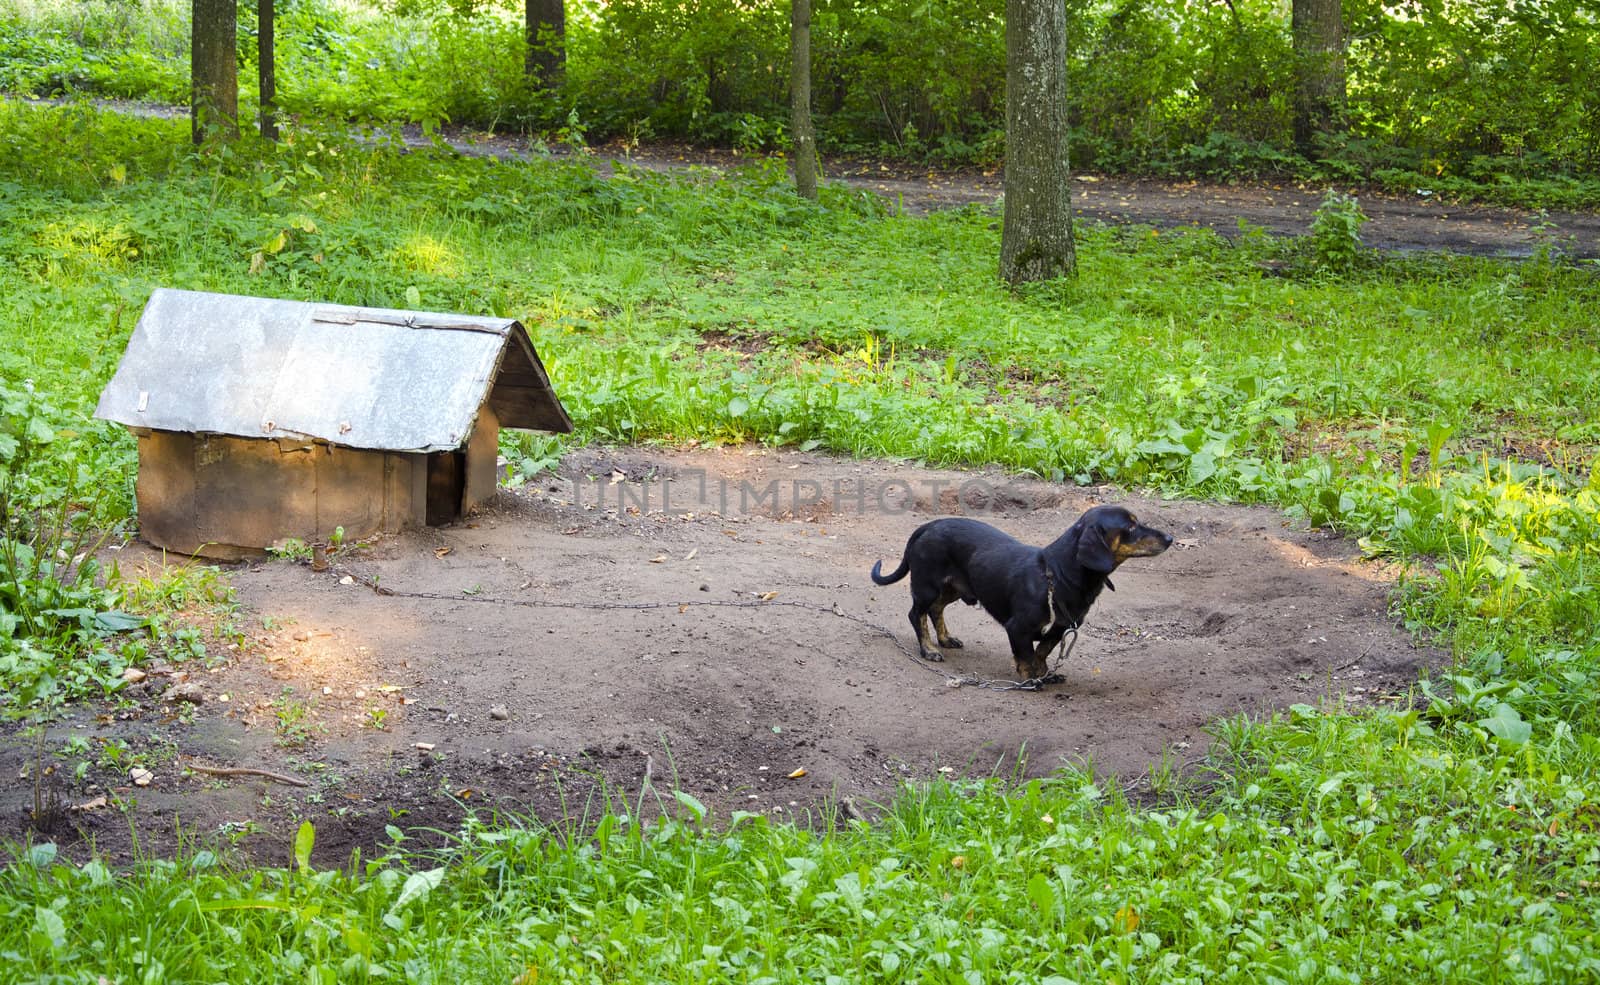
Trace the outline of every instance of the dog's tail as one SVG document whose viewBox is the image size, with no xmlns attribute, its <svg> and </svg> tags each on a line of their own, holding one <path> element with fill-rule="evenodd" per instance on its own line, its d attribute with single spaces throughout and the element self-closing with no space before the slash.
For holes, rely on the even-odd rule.
<svg viewBox="0 0 1600 985">
<path fill-rule="evenodd" d="M 871 577 L 874 582 L 880 585 L 887 585 L 896 582 L 906 576 L 910 567 L 910 558 L 913 546 L 923 535 L 932 524 L 930 523 L 917 528 L 911 535 L 907 542 L 900 566 L 887 576 L 881 574 L 881 560 L 875 563 L 871 572 Z"/>
<path fill-rule="evenodd" d="M 880 585 L 892 584 L 905 576 L 909 569 L 909 556 L 903 558 L 899 567 L 887 576 L 881 575 L 881 560 L 874 563 L 871 573 L 871 577 L 874 582 Z"/>
</svg>

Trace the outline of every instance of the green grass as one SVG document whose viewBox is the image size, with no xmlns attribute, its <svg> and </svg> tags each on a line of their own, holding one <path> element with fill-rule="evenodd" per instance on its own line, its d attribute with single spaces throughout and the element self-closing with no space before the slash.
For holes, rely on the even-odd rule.
<svg viewBox="0 0 1600 985">
<path fill-rule="evenodd" d="M 1574 981 L 1595 976 L 1600 810 L 1596 563 L 1600 563 L 1598 285 L 1593 272 L 1557 262 L 1365 257 L 1334 275 L 1308 245 L 1134 229 L 1084 230 L 1079 281 L 1012 294 L 997 284 L 998 218 L 978 209 L 914 220 L 840 189 L 804 205 L 771 170 L 725 179 L 628 174 L 609 182 L 564 163 L 496 164 L 301 135 L 290 145 L 191 153 L 181 124 L 0 105 L 0 375 L 12 392 L 33 380 L 31 416 L 53 431 L 15 487 L 31 506 L 60 505 L 100 530 L 126 522 L 131 511 L 132 441 L 88 417 L 149 291 L 158 285 L 351 303 L 512 315 L 525 321 L 579 430 L 576 441 L 755 441 L 943 463 L 997 464 L 1067 482 L 1109 481 L 1166 495 L 1264 503 L 1347 532 L 1408 567 L 1395 613 L 1455 651 L 1457 663 L 1400 713 L 1301 708 L 1271 721 L 1224 721 L 1201 776 L 1163 778 L 1157 802 L 1139 806 L 1084 778 L 907 789 L 882 824 L 806 830 L 740 817 L 697 820 L 698 804 L 669 799 L 680 821 L 621 804 L 555 827 L 471 825 L 441 858 L 397 852 L 342 872 L 231 869 L 207 854 L 119 873 L 22 854 L 0 877 L 0 950 L 23 977 L 67 981 L 509 980 L 535 966 L 544 980 L 1139 981 Z M 506 451 L 530 472 L 560 454 L 560 442 L 508 437 Z M 41 701 L 7 677 L 5 708 L 25 713 Z"/>
<path fill-rule="evenodd" d="M 1520 757 L 1492 756 L 1419 768 L 1410 751 L 1416 723 L 1390 716 L 1362 721 L 1306 713 L 1257 733 L 1241 756 L 1280 758 L 1246 786 L 1228 783 L 1205 803 L 1135 808 L 1079 774 L 1026 784 L 1005 795 L 990 783 L 909 788 L 880 823 L 806 829 L 741 814 L 705 826 L 698 802 L 681 796 L 672 821 L 647 808 L 648 826 L 617 804 L 591 828 L 468 823 L 443 857 L 393 855 L 338 871 L 230 871 L 209 854 L 141 865 L 135 875 L 115 875 L 98 863 L 75 867 L 22 857 L 0 880 L 15 916 L 0 926 L 0 949 L 51 981 L 93 981 L 79 972 L 165 982 L 604 981 L 1212 982 L 1579 981 L 1600 972 L 1596 914 L 1582 885 L 1598 850 L 1589 795 L 1575 780 L 1530 774 Z M 1311 765 L 1333 748 L 1364 750 L 1331 778 Z"/>
</svg>

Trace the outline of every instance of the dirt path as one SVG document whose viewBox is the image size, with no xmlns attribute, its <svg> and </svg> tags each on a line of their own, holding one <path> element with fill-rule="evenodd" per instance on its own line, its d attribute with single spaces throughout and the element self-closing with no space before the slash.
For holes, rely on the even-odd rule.
<svg viewBox="0 0 1600 985">
<path fill-rule="evenodd" d="M 502 493 L 488 510 L 459 525 L 398 536 L 339 556 L 330 572 L 276 560 L 234 570 L 246 645 L 213 667 L 160 668 L 128 691 L 128 707 L 81 707 L 50 727 L 44 747 L 67 810 L 54 837 L 121 857 L 132 851 L 127 813 L 149 851 L 172 848 L 179 826 L 202 843 L 236 843 L 259 859 L 281 862 L 300 817 L 317 822 L 319 850 L 331 861 L 384 842 L 386 825 L 454 830 L 464 810 L 591 816 L 605 794 L 619 810 L 679 787 L 726 816 L 735 809 L 805 820 L 831 809 L 868 815 L 905 780 L 934 775 L 1042 775 L 1066 763 L 1120 776 L 1133 791 L 1150 789 L 1150 775 L 1195 764 L 1217 719 L 1339 699 L 1355 707 L 1400 696 L 1438 654 L 1419 648 L 1385 616 L 1389 574 L 1360 560 L 1349 541 L 1288 527 L 1272 511 L 1115 497 L 1178 539 L 1164 556 L 1130 561 L 1094 609 L 1058 684 L 1030 693 L 956 683 L 951 677 L 1002 678 L 1011 671 L 1003 631 L 978 610 L 952 610 L 948 621 L 967 646 L 941 667 L 912 657 L 906 584 L 877 588 L 866 576 L 875 559 L 896 560 L 910 531 L 932 515 L 968 512 L 1043 544 L 1111 491 L 756 448 L 669 452 L 625 449 L 580 451 L 538 489 Z M 13 838 L 34 802 L 35 744 L 14 731 L 0 745 L 0 773 L 21 779 L 0 796 Z M 256 775 L 185 773 L 185 764 L 267 770 L 307 782 L 303 789 Z M 119 558 L 125 572 L 160 558 L 133 545 Z M 130 782 L 134 764 L 152 772 L 148 787 Z M 75 737 L 88 754 L 56 756 Z M 101 759 L 75 778 L 75 760 Z"/>
<path fill-rule="evenodd" d="M 1397 196 L 1360 189 L 1361 207 L 1370 220 L 1362 229 L 1363 242 L 1375 248 L 1404 252 L 1445 251 L 1473 255 L 1525 257 L 1546 243 L 1575 258 L 1600 258 L 1600 214 L 1563 211 L 1542 214 L 1522 209 L 1448 204 L 1423 190 L 1413 196 Z M 1210 228 L 1227 237 L 1237 236 L 1242 221 L 1276 235 L 1300 235 L 1307 232 L 1325 189 L 1301 184 L 1169 182 L 1087 174 L 1075 175 L 1073 197 L 1076 213 L 1086 220 L 1170 228 L 1188 226 Z M 1003 178 L 1001 171 L 917 169 L 893 162 L 839 159 L 824 161 L 825 180 L 868 189 L 895 202 L 911 214 L 971 205 L 996 206 L 1002 198 Z M 601 147 L 580 156 L 605 175 L 622 166 L 665 172 L 696 166 L 722 171 L 751 163 L 752 157 L 735 152 L 660 143 L 637 148 Z M 442 134 L 447 143 L 463 155 L 522 160 L 541 154 L 570 159 L 573 153 L 569 148 L 536 149 L 526 139 L 448 127 Z M 99 99 L 94 104 L 116 111 L 167 118 L 187 118 L 186 107 Z M 411 147 L 431 145 L 417 127 L 402 127 L 399 136 Z M 27 100 L 34 104 L 59 104 L 62 100 Z"/>
<path fill-rule="evenodd" d="M 1397 196 L 1358 189 L 1362 209 L 1369 219 L 1361 234 L 1368 247 L 1401 252 L 1444 251 L 1470 255 L 1529 257 L 1544 243 L 1575 258 L 1600 258 L 1600 214 L 1560 211 L 1541 214 L 1529 210 L 1447 204 L 1430 195 Z M 1157 181 L 1091 174 L 1076 174 L 1072 194 L 1076 214 L 1086 220 L 1117 224 L 1141 224 L 1160 228 L 1207 227 L 1230 239 L 1240 234 L 1240 221 L 1275 235 L 1304 235 L 1327 188 L 1294 183 L 1272 184 L 1253 182 L 1226 185 L 1192 181 Z M 998 207 L 1004 191 L 1001 171 L 916 169 L 879 161 L 839 160 L 824 163 L 825 180 L 870 190 L 896 203 L 910 214 L 974 205 Z M 751 158 L 730 152 L 661 145 L 623 153 L 605 147 L 586 157 L 604 174 L 621 165 L 665 172 L 695 166 L 724 170 L 750 163 Z M 450 135 L 452 145 L 466 154 L 507 158 L 527 156 L 526 142 L 506 137 L 457 132 Z M 420 135 L 410 134 L 406 139 L 420 143 Z"/>
</svg>

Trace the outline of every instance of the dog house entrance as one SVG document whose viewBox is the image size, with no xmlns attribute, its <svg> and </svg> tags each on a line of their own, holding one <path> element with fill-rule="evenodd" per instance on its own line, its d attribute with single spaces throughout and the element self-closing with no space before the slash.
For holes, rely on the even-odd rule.
<svg viewBox="0 0 1600 985">
<path fill-rule="evenodd" d="M 426 523 L 430 526 L 438 526 L 453 522 L 461 518 L 465 494 L 466 476 L 466 454 L 461 451 L 429 453 L 427 471 Z"/>
</svg>

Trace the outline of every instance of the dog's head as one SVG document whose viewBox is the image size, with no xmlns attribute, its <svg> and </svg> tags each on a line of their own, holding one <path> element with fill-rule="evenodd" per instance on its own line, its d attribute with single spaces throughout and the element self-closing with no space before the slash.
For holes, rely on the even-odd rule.
<svg viewBox="0 0 1600 985">
<path fill-rule="evenodd" d="M 1085 513 L 1075 524 L 1079 529 L 1076 558 L 1080 565 L 1089 570 L 1108 575 L 1129 558 L 1159 555 L 1171 545 L 1173 539 L 1167 533 L 1141 524 L 1130 510 L 1119 506 L 1106 505 L 1093 508 Z"/>
</svg>

